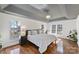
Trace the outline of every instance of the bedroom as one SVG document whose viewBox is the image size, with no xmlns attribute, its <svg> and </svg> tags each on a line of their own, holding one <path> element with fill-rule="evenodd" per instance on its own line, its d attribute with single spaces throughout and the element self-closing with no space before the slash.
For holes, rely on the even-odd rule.
<svg viewBox="0 0 79 59">
<path fill-rule="evenodd" d="M 62 53 L 66 54 L 67 53 L 79 53 L 78 43 L 78 39 L 77 42 L 74 42 L 73 38 L 70 37 L 73 32 L 74 34 L 74 31 L 77 31 L 77 34 L 79 33 L 78 29 L 79 27 L 78 28 L 79 23 L 77 22 L 79 22 L 78 17 L 79 19 L 78 15 L 79 11 L 78 12 L 79 8 L 79 5 L 65 5 L 57 4 L 59 5 L 53 4 L 50 5 L 46 4 L 41 4 L 37 5 L 36 3 L 36 5 L 30 4 L 26 4 L 20 5 L 22 4 L 7 5 L 5 4 L 1 5 L 0 3 L 0 41 L 1 39 L 0 43 L 2 47 L 1 46 L 0 53 L 3 54 L 12 54 L 10 53 L 15 54 L 13 53 L 17 54 L 22 53 L 20 54 L 26 53 L 24 54 L 28 54 L 32 53 L 30 54 L 38 53 L 36 54 L 42 53 L 53 54 L 51 53 L 57 54 Z M 22 41 L 23 39 L 25 40 L 22 42 L 24 46 L 20 46 L 19 44 L 22 37 Z M 29 39 L 25 38 L 26 32 L 27 30 L 28 32 L 28 37 Z M 24 42 L 29 40 L 30 42 L 34 43 L 32 44 L 30 43 L 29 42 L 26 46 L 26 43 Z M 64 50 L 63 44 L 65 44 L 65 48 Z M 77 37 L 77 36 L 75 33 L 76 37 Z M 34 44 L 35 44 L 36 45 L 32 45 Z M 26 40 L 25 39 L 26 39 L 28 40 Z"/>
</svg>

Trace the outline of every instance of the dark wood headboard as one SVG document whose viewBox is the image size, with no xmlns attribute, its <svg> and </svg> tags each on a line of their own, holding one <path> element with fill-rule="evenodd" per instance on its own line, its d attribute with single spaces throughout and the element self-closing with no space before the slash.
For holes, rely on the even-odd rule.
<svg viewBox="0 0 79 59">
<path fill-rule="evenodd" d="M 40 29 L 33 29 L 29 30 L 26 30 L 26 35 L 30 32 L 32 36 L 33 31 L 36 31 L 38 35 L 39 33 L 40 35 L 40 30 L 43 34 L 44 32 L 44 30 Z"/>
</svg>

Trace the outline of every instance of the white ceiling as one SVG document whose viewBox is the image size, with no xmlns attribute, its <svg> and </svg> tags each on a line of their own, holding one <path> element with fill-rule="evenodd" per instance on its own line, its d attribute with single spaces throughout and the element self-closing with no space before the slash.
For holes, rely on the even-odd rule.
<svg viewBox="0 0 79 59">
<path fill-rule="evenodd" d="M 34 4 L 30 4 L 31 6 L 37 9 L 41 10 L 45 8 L 47 8 L 48 5 L 44 4 L 36 4 L 38 5 Z"/>
<path fill-rule="evenodd" d="M 78 4 L 74 5 L 74 4 L 69 5 L 71 4 L 64 5 L 66 4 L 16 4 L 10 5 L 2 4 L 4 5 L 0 5 L 2 11 L 6 11 L 10 12 L 11 15 L 12 13 L 15 14 L 21 15 L 25 17 L 31 18 L 35 20 L 46 22 L 54 21 L 57 20 L 55 21 L 59 20 L 64 19 L 62 20 L 66 19 L 64 20 L 72 19 L 76 18 L 79 13 L 79 5 Z M 49 15 L 50 13 L 51 17 L 52 18 L 48 19 L 45 18 L 47 14 L 48 13 L 43 10 L 49 10 Z"/>
</svg>

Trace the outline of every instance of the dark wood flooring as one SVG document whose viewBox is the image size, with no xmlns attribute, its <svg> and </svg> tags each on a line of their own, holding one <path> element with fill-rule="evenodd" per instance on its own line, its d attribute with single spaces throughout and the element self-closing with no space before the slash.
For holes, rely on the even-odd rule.
<svg viewBox="0 0 79 59">
<path fill-rule="evenodd" d="M 70 41 L 72 40 L 62 39 L 63 43 L 63 53 L 57 51 L 57 45 L 53 43 L 51 43 L 48 47 L 48 49 L 42 54 L 78 54 L 79 53 L 79 49 L 76 43 L 77 42 Z M 38 47 L 37 47 L 34 45 L 30 43 L 27 44 L 23 46 L 20 46 L 19 44 L 9 47 L 2 49 L 0 51 L 1 54 L 40 54 L 39 50 L 38 52 Z"/>
</svg>

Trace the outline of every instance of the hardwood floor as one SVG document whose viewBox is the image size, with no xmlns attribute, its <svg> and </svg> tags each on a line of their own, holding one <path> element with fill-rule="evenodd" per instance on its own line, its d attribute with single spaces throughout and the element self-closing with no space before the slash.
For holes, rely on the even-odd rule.
<svg viewBox="0 0 79 59">
<path fill-rule="evenodd" d="M 77 42 L 70 41 L 72 40 L 62 39 L 63 43 L 63 48 L 62 46 L 63 50 L 62 49 L 63 52 L 62 53 L 60 52 L 61 50 L 61 47 L 60 49 L 59 47 L 60 51 L 56 50 L 58 49 L 57 45 L 53 43 L 51 43 L 48 47 L 48 49 L 42 54 L 77 54 L 79 53 L 79 49 L 76 43 Z M 0 50 L 0 53 L 3 54 L 40 54 L 39 50 L 38 52 L 38 47 L 37 47 L 34 45 L 30 43 L 26 44 L 28 45 L 20 46 L 19 44 L 14 46 L 8 47 Z"/>
</svg>

